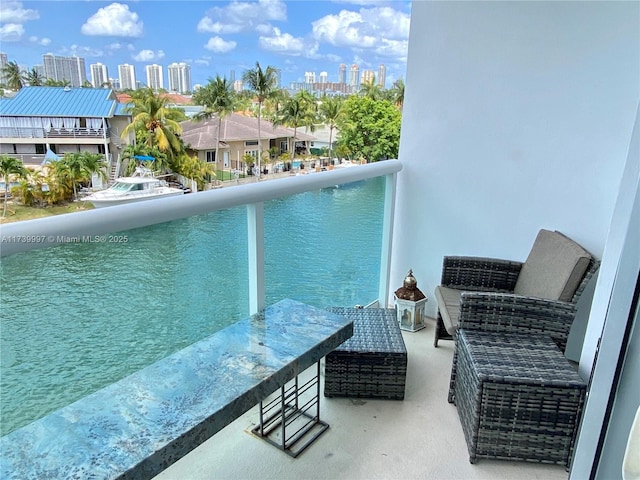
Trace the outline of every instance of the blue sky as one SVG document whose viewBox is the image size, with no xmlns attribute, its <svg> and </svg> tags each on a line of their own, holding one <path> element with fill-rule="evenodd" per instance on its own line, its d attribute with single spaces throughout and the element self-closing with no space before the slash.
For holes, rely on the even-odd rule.
<svg viewBox="0 0 640 480">
<path fill-rule="evenodd" d="M 292 81 L 303 81 L 305 71 L 326 71 L 330 82 L 338 82 L 338 65 L 357 63 L 361 71 L 367 69 L 377 71 L 380 62 L 387 67 L 387 88 L 396 79 L 405 76 L 411 2 L 406 0 L 333 0 L 181 1 L 177 0 L 105 1 L 70 1 L 66 0 L 26 1 L 0 0 L 0 51 L 8 55 L 8 59 L 29 68 L 42 62 L 42 54 L 49 53 L 66 56 L 75 55 L 85 57 L 88 77 L 90 64 L 100 62 L 107 66 L 110 77 L 117 77 L 117 64 L 127 63 L 135 65 L 137 79 L 146 82 L 145 65 L 155 63 L 163 65 L 166 85 L 166 65 L 175 62 L 185 62 L 191 65 L 193 83 L 204 83 L 217 74 L 228 76 L 233 69 L 237 79 L 258 60 L 263 67 L 270 65 L 280 69 L 283 86 Z"/>
</svg>

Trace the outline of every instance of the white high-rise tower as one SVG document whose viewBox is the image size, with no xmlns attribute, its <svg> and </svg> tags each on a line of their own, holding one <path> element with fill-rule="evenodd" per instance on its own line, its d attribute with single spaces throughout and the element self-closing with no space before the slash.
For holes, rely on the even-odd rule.
<svg viewBox="0 0 640 480">
<path fill-rule="evenodd" d="M 155 90 L 163 89 L 164 87 L 162 66 L 156 64 L 146 65 L 147 86 Z"/>
<path fill-rule="evenodd" d="M 192 91 L 190 66 L 183 62 L 181 63 L 173 63 L 168 66 L 168 75 L 169 91 L 176 92 L 184 94 Z"/>
<path fill-rule="evenodd" d="M 107 68 L 105 64 L 99 63 L 90 65 L 91 78 L 91 82 L 94 88 L 100 88 L 109 82 L 109 78 Z"/>
<path fill-rule="evenodd" d="M 135 70 L 133 65 L 126 64 L 118 65 L 118 70 L 120 86 L 120 90 L 135 90 L 137 87 L 136 83 Z"/>
</svg>

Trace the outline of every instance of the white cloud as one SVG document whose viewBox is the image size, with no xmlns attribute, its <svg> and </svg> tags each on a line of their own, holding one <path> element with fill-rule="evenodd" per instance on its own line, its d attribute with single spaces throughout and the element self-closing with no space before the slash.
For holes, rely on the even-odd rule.
<svg viewBox="0 0 640 480">
<path fill-rule="evenodd" d="M 35 43 L 42 46 L 47 46 L 51 43 L 51 39 L 44 37 L 41 38 L 36 36 L 30 36 L 28 40 L 32 43 Z"/>
<path fill-rule="evenodd" d="M 220 22 L 213 22 L 210 17 L 205 17 L 200 20 L 197 27 L 197 31 L 202 32 L 221 34 L 229 34 L 238 33 L 242 31 L 243 29 L 242 25 L 236 24 L 224 24 Z"/>
<path fill-rule="evenodd" d="M 158 60 L 162 59 L 165 55 L 163 50 L 154 51 L 149 49 L 144 49 L 139 52 L 135 55 L 132 56 L 133 59 L 140 62 L 146 62 Z"/>
<path fill-rule="evenodd" d="M 91 47 L 81 46 L 74 44 L 67 48 L 63 48 L 61 53 L 67 56 L 92 57 L 100 57 L 104 56 L 104 52 L 102 50 Z"/>
<path fill-rule="evenodd" d="M 25 31 L 23 26 L 20 24 L 12 23 L 8 23 L 8 24 L 0 26 L 0 40 L 7 42 L 16 42 L 20 40 Z"/>
<path fill-rule="evenodd" d="M 342 10 L 336 15 L 328 15 L 312 23 L 312 36 L 320 42 L 325 42 L 338 47 L 375 48 L 385 40 L 408 40 L 410 17 L 409 15 L 389 7 L 377 7 L 368 9 L 364 8 L 358 12 L 346 10 Z"/>
<path fill-rule="evenodd" d="M 221 34 L 239 33 L 245 31 L 252 31 L 270 21 L 286 21 L 287 17 L 286 6 L 283 0 L 260 0 L 257 2 L 250 2 L 234 1 L 223 7 L 214 7 L 207 12 L 206 16 L 199 21 L 197 28 L 198 32 Z"/>
<path fill-rule="evenodd" d="M 383 39 L 380 44 L 376 46 L 375 51 L 378 55 L 386 57 L 397 58 L 406 61 L 406 57 L 408 52 L 408 41 L 404 40 L 393 40 Z"/>
<path fill-rule="evenodd" d="M 203 59 L 196 59 L 193 63 L 197 65 L 209 66 L 210 65 L 210 61 L 206 59 L 202 58 Z"/>
<path fill-rule="evenodd" d="M 29 9 L 24 9 L 21 2 L 17 1 L 3 0 L 0 4 L 0 22 L 8 24 L 21 24 L 31 20 L 39 19 L 39 14 L 37 10 Z"/>
<path fill-rule="evenodd" d="M 299 55 L 308 50 L 303 39 L 301 38 L 294 37 L 290 34 L 286 33 L 282 34 L 278 28 L 274 28 L 274 35 L 269 37 L 263 36 L 259 36 L 259 43 L 260 47 L 266 50 L 289 54 L 292 55 Z"/>
<path fill-rule="evenodd" d="M 226 41 L 220 37 L 216 36 L 210 38 L 208 42 L 203 46 L 208 50 L 212 51 L 216 53 L 226 53 L 236 48 L 237 43 L 234 41 Z"/>
<path fill-rule="evenodd" d="M 142 36 L 143 30 L 143 22 L 139 20 L 138 14 L 129 10 L 129 6 L 118 3 L 113 3 L 105 7 L 101 8 L 93 15 L 88 20 L 81 28 L 81 32 L 86 35 L 95 36 L 111 36 L 138 37 Z"/>
<path fill-rule="evenodd" d="M 25 33 L 25 29 L 22 24 L 31 20 L 35 20 L 39 18 L 39 14 L 37 10 L 23 8 L 22 2 L 9 0 L 3 0 L 0 4 L 0 41 L 9 42 L 15 42 L 20 41 Z"/>
</svg>

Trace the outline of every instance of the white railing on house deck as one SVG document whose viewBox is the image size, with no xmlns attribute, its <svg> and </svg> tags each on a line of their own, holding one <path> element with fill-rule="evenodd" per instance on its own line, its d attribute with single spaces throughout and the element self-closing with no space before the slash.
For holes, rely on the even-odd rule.
<svg viewBox="0 0 640 480">
<path fill-rule="evenodd" d="M 173 197 L 6 224 L 0 225 L 0 256 L 4 256 L 57 245 L 80 240 L 90 242 L 100 236 L 244 205 L 247 209 L 250 313 L 255 313 L 265 307 L 264 270 L 264 216 L 263 205 L 265 201 L 333 186 L 381 176 L 386 177 L 378 301 L 385 305 L 389 292 L 389 277 L 392 230 L 395 202 L 396 174 L 403 168 L 399 160 L 388 160 L 360 166 L 279 179 L 264 181 Z"/>
</svg>

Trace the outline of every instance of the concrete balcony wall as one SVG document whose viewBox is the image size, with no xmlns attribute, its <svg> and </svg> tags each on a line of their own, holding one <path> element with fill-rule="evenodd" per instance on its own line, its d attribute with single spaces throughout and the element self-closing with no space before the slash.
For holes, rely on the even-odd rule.
<svg viewBox="0 0 640 480">
<path fill-rule="evenodd" d="M 399 286 L 409 267 L 413 269 L 420 288 L 429 296 L 440 280 L 442 256 L 450 254 L 486 256 L 525 260 L 539 228 L 557 229 L 573 238 L 598 257 L 602 255 L 629 146 L 640 89 L 640 5 L 636 2 L 413 2 L 405 98 L 399 157 L 404 167 L 399 177 L 390 284 Z M 435 313 L 435 302 L 429 302 L 430 315 Z"/>
</svg>

